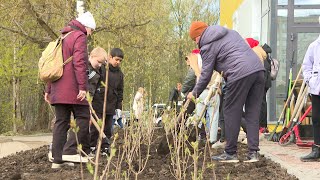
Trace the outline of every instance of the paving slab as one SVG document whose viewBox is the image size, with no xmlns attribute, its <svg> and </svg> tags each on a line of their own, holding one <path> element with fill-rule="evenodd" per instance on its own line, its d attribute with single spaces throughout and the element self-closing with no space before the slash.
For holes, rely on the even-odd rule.
<svg viewBox="0 0 320 180">
<path fill-rule="evenodd" d="M 277 143 L 275 142 L 267 141 L 265 138 L 264 140 L 260 142 L 260 153 L 266 155 L 264 156 L 280 164 L 283 168 L 287 169 L 288 173 L 294 175 L 298 178 L 302 180 L 319 180 L 320 178 L 320 162 L 304 162 L 300 161 L 300 157 L 309 154 L 311 151 L 311 147 L 309 148 L 301 148 L 293 144 L 286 146 L 281 146 Z"/>
<path fill-rule="evenodd" d="M 37 134 L 39 135 L 21 136 L 0 136 L 0 158 L 22 151 L 38 148 L 44 145 L 48 145 L 52 140 L 52 134 Z"/>
</svg>

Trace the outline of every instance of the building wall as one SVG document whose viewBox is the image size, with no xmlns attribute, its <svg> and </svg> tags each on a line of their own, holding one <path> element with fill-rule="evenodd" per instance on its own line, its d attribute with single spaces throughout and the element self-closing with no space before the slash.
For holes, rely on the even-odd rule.
<svg viewBox="0 0 320 180">
<path fill-rule="evenodd" d="M 220 25 L 233 29 L 237 31 L 244 37 L 252 37 L 258 40 L 262 43 L 270 42 L 268 36 L 270 25 L 270 20 L 269 16 L 270 8 L 270 0 L 240 0 L 230 3 L 229 1 L 221 0 L 220 3 Z"/>
<path fill-rule="evenodd" d="M 239 32 L 244 38 L 248 37 L 252 37 L 260 41 L 261 20 L 261 1 L 259 0 L 244 0 L 237 10 L 234 12 L 233 17 L 233 29 Z"/>
<path fill-rule="evenodd" d="M 220 0 L 220 25 L 223 26 L 227 27 L 231 29 L 233 28 L 233 15 L 234 13 L 239 7 L 243 1 L 244 0 Z"/>
</svg>

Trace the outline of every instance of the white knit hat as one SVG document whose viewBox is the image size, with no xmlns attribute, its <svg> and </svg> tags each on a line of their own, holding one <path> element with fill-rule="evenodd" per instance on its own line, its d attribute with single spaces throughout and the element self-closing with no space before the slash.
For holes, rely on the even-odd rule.
<svg viewBox="0 0 320 180">
<path fill-rule="evenodd" d="M 89 28 L 94 29 L 96 28 L 96 24 L 92 14 L 88 11 L 89 12 L 86 12 L 80 15 L 76 20 L 80 22 L 83 25 Z"/>
</svg>

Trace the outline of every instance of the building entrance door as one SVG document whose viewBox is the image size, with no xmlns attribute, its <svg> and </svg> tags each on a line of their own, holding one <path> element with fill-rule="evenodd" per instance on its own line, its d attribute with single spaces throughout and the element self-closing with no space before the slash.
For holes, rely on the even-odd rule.
<svg viewBox="0 0 320 180">
<path fill-rule="evenodd" d="M 270 37 L 274 45 L 272 49 L 277 49 L 276 56 L 281 63 L 280 66 L 280 70 L 276 81 L 274 81 L 269 94 L 269 122 L 275 122 L 279 117 L 283 108 L 284 102 L 287 96 L 287 89 L 289 76 L 291 67 L 292 67 L 292 79 L 295 79 L 303 61 L 307 49 L 310 44 L 320 36 L 320 26 L 319 22 L 320 10 L 320 0 L 307 1 L 301 0 L 279 0 L 275 6 L 274 21 L 276 24 L 273 31 L 277 34 L 277 38 Z"/>
</svg>

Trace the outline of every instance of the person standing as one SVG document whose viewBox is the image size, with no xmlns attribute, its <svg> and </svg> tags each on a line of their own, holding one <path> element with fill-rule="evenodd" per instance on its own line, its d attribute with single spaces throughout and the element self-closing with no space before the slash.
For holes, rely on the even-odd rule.
<svg viewBox="0 0 320 180">
<path fill-rule="evenodd" d="M 247 125 L 248 137 L 248 147 L 249 151 L 245 162 L 255 162 L 259 161 L 258 155 L 259 147 L 259 114 L 262 101 L 264 85 L 264 68 L 258 57 L 239 34 L 238 32 L 217 25 L 209 26 L 205 23 L 200 21 L 195 21 L 191 24 L 189 33 L 192 40 L 196 42 L 200 49 L 200 53 L 203 60 L 202 68 L 200 77 L 193 91 L 188 94 L 188 98 L 192 99 L 199 96 L 207 86 L 212 76 L 214 69 L 220 73 L 223 72 L 223 76 L 226 82 L 226 94 L 224 98 L 224 114 L 226 134 L 226 145 L 224 153 L 212 157 L 213 160 L 223 162 L 239 162 L 237 155 L 237 143 L 240 127 L 242 112 L 245 103 L 245 117 Z"/>
<path fill-rule="evenodd" d="M 169 109 L 173 108 L 174 109 L 179 113 L 180 109 L 179 101 L 181 98 L 181 91 L 182 85 L 181 83 L 177 83 L 176 87 L 171 90 L 169 97 L 169 107 L 168 107 Z"/>
<path fill-rule="evenodd" d="M 105 111 L 106 113 L 104 131 L 106 138 L 102 141 L 101 150 L 101 154 L 106 156 L 110 154 L 110 150 L 109 148 L 110 144 L 109 140 L 111 139 L 112 135 L 113 116 L 116 114 L 121 117 L 122 111 L 123 92 L 124 86 L 124 75 L 120 69 L 120 65 L 124 57 L 123 51 L 119 48 L 113 48 L 110 52 L 107 62 L 109 65 L 108 77 L 106 76 L 106 69 L 104 65 L 100 68 L 99 73 L 94 73 L 93 78 L 98 79 L 98 81 L 93 80 L 90 86 L 94 88 L 93 100 L 92 103 L 93 108 L 97 114 L 98 118 L 103 119 L 103 113 L 104 109 L 103 106 L 104 102 L 105 86 L 103 83 L 108 78 L 107 100 L 107 105 Z M 96 153 L 98 139 L 99 137 L 99 132 L 93 124 L 91 124 L 90 129 L 90 139 L 91 155 Z"/>
<path fill-rule="evenodd" d="M 301 157 L 301 161 L 316 161 L 320 159 L 320 74 L 319 76 L 320 70 L 320 35 L 317 40 L 316 40 L 310 44 L 305 55 L 304 60 L 302 65 L 304 80 L 309 87 L 309 93 L 311 94 L 312 98 L 312 124 L 313 128 L 314 144 L 312 145 L 312 149 L 311 153 L 305 156 Z"/>
<path fill-rule="evenodd" d="M 68 63 L 64 66 L 64 72 L 61 78 L 58 80 L 47 84 L 45 95 L 45 100 L 55 107 L 56 120 L 54 124 L 52 150 L 53 161 L 52 165 L 52 169 L 61 168 L 64 163 L 62 156 L 62 151 L 67 139 L 67 132 L 70 127 L 70 123 L 71 111 L 73 114 L 77 125 L 80 129 L 77 135 L 79 139 L 79 143 L 82 144 L 83 152 L 90 153 L 89 142 L 89 126 L 90 114 L 88 102 L 85 98 L 86 96 L 88 80 L 87 73 L 88 56 L 87 49 L 87 36 L 91 35 L 93 30 L 96 28 L 96 24 L 92 14 L 90 12 L 86 12 L 78 17 L 78 18 L 69 22 L 67 26 L 63 28 L 61 32 L 62 36 L 69 34 L 63 41 L 62 45 L 64 61 L 72 56 L 72 61 Z"/>
<path fill-rule="evenodd" d="M 144 108 L 144 95 L 145 91 L 143 87 L 139 87 L 137 93 L 135 95 L 133 103 L 133 109 L 135 117 L 135 121 L 136 120 L 138 121 L 140 119 L 141 119 Z"/>
<path fill-rule="evenodd" d="M 181 90 L 181 97 L 183 97 L 183 106 L 187 101 L 187 97 L 186 95 L 193 90 L 194 87 L 196 82 L 196 76 L 194 71 L 190 66 L 190 57 L 189 55 L 185 57 L 186 64 L 188 67 L 188 71 L 186 76 L 183 82 Z M 193 112 L 195 108 L 195 103 L 192 101 L 190 101 L 189 104 L 186 109 L 183 118 L 188 119 L 189 117 Z M 200 50 L 198 49 L 194 49 L 193 51 L 192 49 L 192 54 L 196 53 L 199 54 Z M 181 119 L 179 119 L 179 122 L 183 120 Z"/>
<path fill-rule="evenodd" d="M 202 124 L 202 120 L 199 124 L 200 132 L 199 136 L 203 141 L 207 136 L 207 134 L 209 134 L 209 138 L 211 144 L 217 141 L 218 121 L 219 113 L 220 99 L 220 95 L 216 94 L 212 94 L 211 97 L 208 97 L 211 90 L 214 92 L 215 90 L 220 89 L 219 85 L 215 83 L 220 80 L 219 79 L 221 80 L 221 75 L 219 74 L 215 71 L 212 76 L 206 88 L 199 96 L 197 100 L 195 115 L 196 118 L 199 119 L 204 108 L 206 108 L 205 110 L 204 117 L 206 120 L 206 124 L 204 125 Z M 194 53 L 190 55 L 190 65 L 192 69 L 193 69 L 198 81 L 201 71 L 202 63 L 202 59 L 200 55 L 200 50 L 198 53 Z"/>
</svg>

